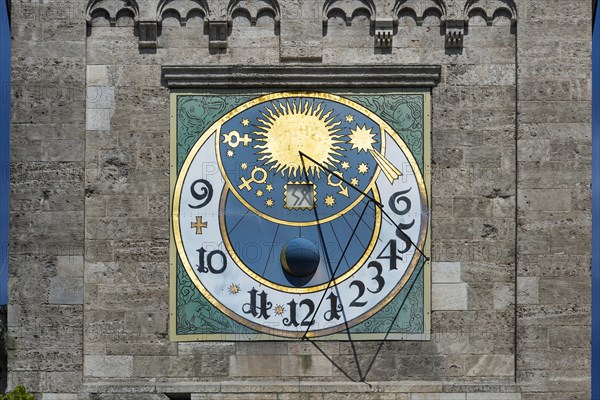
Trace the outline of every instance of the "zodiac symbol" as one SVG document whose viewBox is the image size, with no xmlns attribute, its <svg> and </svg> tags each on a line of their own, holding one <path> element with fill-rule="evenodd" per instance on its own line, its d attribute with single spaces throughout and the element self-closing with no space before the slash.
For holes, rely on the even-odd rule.
<svg viewBox="0 0 600 400">
<path fill-rule="evenodd" d="M 291 183 L 291 182 L 286 185 L 285 204 L 286 202 L 285 208 L 293 209 L 306 208 L 310 209 L 314 207 L 314 203 L 315 193 L 314 185 L 310 183 L 309 184 Z"/>
<path fill-rule="evenodd" d="M 337 183 L 333 183 L 333 179 L 332 179 L 334 176 L 339 179 L 339 178 L 343 178 L 343 174 L 340 172 L 341 173 L 337 174 L 330 173 L 327 178 L 327 182 L 329 186 L 333 187 L 337 187 L 341 189 L 338 193 L 344 195 L 345 197 L 349 197 L 349 193 L 348 188 L 347 186 L 343 187 L 343 181 L 340 179 Z"/>
<path fill-rule="evenodd" d="M 304 203 L 307 204 L 311 204 L 313 198 L 309 197 L 309 194 L 313 194 L 312 193 L 308 188 L 304 187 L 303 188 L 299 190 L 295 189 L 292 194 L 292 195 L 295 199 L 294 207 Z M 298 195 L 298 191 L 300 192 L 301 196 Z"/>
<path fill-rule="evenodd" d="M 252 191 L 251 183 L 255 183 L 262 184 L 266 182 L 267 176 L 267 171 L 263 168 L 255 166 L 251 174 L 251 179 L 247 179 L 244 177 L 241 178 L 242 184 L 238 185 L 239 190 L 245 189 L 249 191 Z M 255 176 L 259 173 L 263 176 L 259 179 Z"/>
<path fill-rule="evenodd" d="M 223 135 L 223 143 L 228 144 L 229 144 L 230 147 L 234 148 L 238 147 L 239 143 L 242 142 L 245 148 L 246 147 L 247 147 L 250 142 L 252 142 L 252 140 L 247 133 L 241 138 L 240 137 L 240 133 L 234 130 L 232 130 L 229 134 L 225 133 Z"/>
</svg>

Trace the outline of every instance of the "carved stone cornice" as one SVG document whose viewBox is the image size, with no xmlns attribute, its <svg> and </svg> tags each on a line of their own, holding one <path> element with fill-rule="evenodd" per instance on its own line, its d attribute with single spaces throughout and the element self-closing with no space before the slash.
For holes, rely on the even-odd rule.
<svg viewBox="0 0 600 400">
<path fill-rule="evenodd" d="M 167 87 L 181 89 L 205 89 L 258 88 L 313 89 L 326 87 L 331 88 L 364 88 L 433 87 L 439 82 L 442 68 L 438 65 L 377 65 L 352 66 L 346 65 L 292 65 L 270 66 L 202 66 L 180 65 L 176 66 L 164 65 L 162 69 L 162 75 Z"/>
</svg>

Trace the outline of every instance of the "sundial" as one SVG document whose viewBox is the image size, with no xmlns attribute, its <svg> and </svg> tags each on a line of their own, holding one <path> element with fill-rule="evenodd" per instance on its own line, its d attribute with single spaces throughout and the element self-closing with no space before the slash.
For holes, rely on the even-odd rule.
<svg viewBox="0 0 600 400">
<path fill-rule="evenodd" d="M 429 206 L 427 173 L 429 100 L 427 92 L 350 95 L 312 91 L 238 95 L 176 94 L 172 100 L 172 162 L 172 288 L 172 337 L 177 340 L 354 339 L 413 339 L 427 336 L 429 320 L 429 277 L 428 258 Z"/>
</svg>

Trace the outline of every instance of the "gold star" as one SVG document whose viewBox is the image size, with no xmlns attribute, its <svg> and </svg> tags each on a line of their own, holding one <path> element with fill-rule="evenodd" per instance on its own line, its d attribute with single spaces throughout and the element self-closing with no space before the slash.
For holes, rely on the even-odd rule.
<svg viewBox="0 0 600 400">
<path fill-rule="evenodd" d="M 348 115 L 347 115 L 345 119 L 346 119 L 346 122 L 350 123 L 354 120 L 354 116 L 350 114 Z"/>
<path fill-rule="evenodd" d="M 272 184 L 268 184 L 266 187 L 266 190 L 270 192 L 271 190 L 272 192 L 273 188 Z"/>
<path fill-rule="evenodd" d="M 350 141 L 348 142 L 352 144 L 352 149 L 357 149 L 358 153 L 362 151 L 366 152 L 373 149 L 372 143 L 376 143 L 376 140 L 374 139 L 375 133 L 372 133 L 372 128 L 367 128 L 365 123 L 362 128 L 357 125 L 355 130 L 351 130 Z"/>
<path fill-rule="evenodd" d="M 242 123 L 243 126 L 246 127 L 249 125 L 250 121 L 246 118 L 244 118 L 241 123 Z"/>
<path fill-rule="evenodd" d="M 265 202 L 266 206 L 268 207 L 272 207 L 274 205 L 274 201 L 270 198 L 268 198 Z"/>
<path fill-rule="evenodd" d="M 235 155 L 234 151 L 230 149 L 228 151 L 227 149 L 226 155 L 230 158 L 234 157 Z"/>
<path fill-rule="evenodd" d="M 366 174 L 368 171 L 368 165 L 364 163 L 360 163 L 362 164 L 359 164 L 358 169 L 357 167 L 359 173 L 364 174 Z"/>
<path fill-rule="evenodd" d="M 230 294 L 235 294 L 239 293 L 240 290 L 240 286 L 238 284 L 234 284 L 232 283 L 228 288 Z"/>
<path fill-rule="evenodd" d="M 274 313 L 279 316 L 283 315 L 285 311 L 285 307 L 282 305 L 276 305 L 275 310 L 274 308 Z"/>
<path fill-rule="evenodd" d="M 191 224 L 191 228 L 195 228 L 196 230 L 196 232 L 195 233 L 200 235 L 202 234 L 202 230 L 203 228 L 207 228 L 208 224 L 207 222 L 203 222 L 202 220 L 202 216 L 196 216 L 196 222 L 192 222 Z"/>
<path fill-rule="evenodd" d="M 329 195 L 325 197 L 324 202 L 327 206 L 332 207 L 335 203 L 335 198 L 331 195 Z"/>
<path fill-rule="evenodd" d="M 244 161 L 241 165 L 241 169 L 244 170 L 246 170 L 248 167 L 247 163 L 245 162 Z"/>
<path fill-rule="evenodd" d="M 259 189 L 259 190 L 256 191 L 256 196 L 259 197 L 263 196 L 263 191 Z"/>
<path fill-rule="evenodd" d="M 357 186 L 359 185 L 359 181 L 355 176 L 353 179 L 352 177 L 350 181 L 353 186 Z"/>
<path fill-rule="evenodd" d="M 344 161 L 341 163 L 341 167 L 346 170 L 350 168 L 350 165 L 348 161 Z"/>
</svg>

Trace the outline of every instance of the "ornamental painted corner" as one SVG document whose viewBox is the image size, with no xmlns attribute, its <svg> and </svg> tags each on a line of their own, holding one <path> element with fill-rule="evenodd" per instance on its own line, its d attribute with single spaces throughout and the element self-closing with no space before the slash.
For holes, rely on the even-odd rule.
<svg viewBox="0 0 600 400">
<path fill-rule="evenodd" d="M 172 196 L 171 279 L 171 336 L 173 340 L 267 340 L 271 339 L 398 340 L 424 340 L 429 338 L 430 308 L 429 229 L 429 94 L 425 92 L 380 92 L 355 93 L 295 92 L 257 93 L 173 94 L 171 104 L 171 192 Z"/>
</svg>

